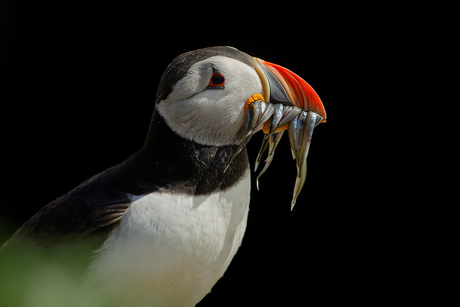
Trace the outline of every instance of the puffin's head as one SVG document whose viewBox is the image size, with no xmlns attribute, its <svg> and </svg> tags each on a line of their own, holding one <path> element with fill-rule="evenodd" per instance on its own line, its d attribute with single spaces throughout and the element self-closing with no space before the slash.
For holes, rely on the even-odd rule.
<svg viewBox="0 0 460 307">
<path fill-rule="evenodd" d="M 307 83 L 295 74 L 280 66 L 254 58 L 232 47 L 211 47 L 185 53 L 175 58 L 165 71 L 161 79 L 156 98 L 156 108 L 172 130 L 184 138 L 205 145 L 215 145 L 239 144 L 245 135 L 246 122 L 245 105 L 249 98 L 256 94 L 260 94 L 265 98 L 265 102 L 280 103 L 287 105 L 296 105 L 305 110 L 312 110 L 326 119 L 324 108 L 319 97 Z"/>
<path fill-rule="evenodd" d="M 305 181 L 307 156 L 312 133 L 315 126 L 326 119 L 326 112 L 319 97 L 310 85 L 297 75 L 285 68 L 250 56 L 232 47 L 212 47 L 188 52 L 179 56 L 168 66 L 161 79 L 156 98 L 156 109 L 171 129 L 183 138 L 205 145 L 215 146 L 228 145 L 240 145 L 235 156 L 241 151 L 254 133 L 262 129 L 267 134 L 256 162 L 256 169 L 262 154 L 269 148 L 267 162 L 261 173 L 265 172 L 273 157 L 274 151 L 285 129 L 289 129 L 289 136 L 293 156 L 297 161 L 297 177 L 293 200 L 293 204 Z"/>
</svg>

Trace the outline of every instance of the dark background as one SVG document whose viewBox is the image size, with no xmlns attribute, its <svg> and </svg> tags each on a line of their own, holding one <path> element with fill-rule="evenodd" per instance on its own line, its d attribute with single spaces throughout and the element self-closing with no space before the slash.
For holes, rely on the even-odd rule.
<svg viewBox="0 0 460 307">
<path fill-rule="evenodd" d="M 153 109 L 158 82 L 168 63 L 180 53 L 207 46 L 228 45 L 293 70 L 311 84 L 320 96 L 328 113 L 328 121 L 315 130 L 309 157 L 307 181 L 293 212 L 289 211 L 295 176 L 295 166 L 292 160 L 287 139 L 279 146 L 272 166 L 260 181 L 261 192 L 255 189 L 254 180 L 247 232 L 242 246 L 224 277 L 199 306 L 207 306 L 235 296 L 259 297 L 271 293 L 288 293 L 295 298 L 306 294 L 293 291 L 294 284 L 306 289 L 306 282 L 349 280 L 458 280 L 460 254 L 457 249 L 459 238 L 459 150 L 456 106 L 458 98 L 449 96 L 448 91 L 455 86 L 456 71 L 450 58 L 452 51 L 450 8 L 441 5 L 408 7 L 365 1 L 357 1 L 337 4 L 307 1 L 300 7 L 289 2 L 252 4 L 220 3 L 157 5 L 139 5 L 126 2 L 80 1 L 61 1 L 32 4 L 20 1 L 4 1 L 0 3 L 1 149 L 2 196 L 0 205 L 1 243 L 42 206 L 71 189 L 92 175 L 122 161 L 142 146 Z M 261 140 L 260 134 L 248 146 L 252 164 L 255 159 Z"/>
</svg>

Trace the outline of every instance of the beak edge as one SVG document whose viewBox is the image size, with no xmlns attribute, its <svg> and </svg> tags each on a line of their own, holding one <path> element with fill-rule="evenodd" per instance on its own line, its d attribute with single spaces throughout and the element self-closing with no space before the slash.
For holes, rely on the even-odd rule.
<svg viewBox="0 0 460 307">
<path fill-rule="evenodd" d="M 266 102 L 270 102 L 271 93 L 270 82 L 269 83 L 270 77 L 266 76 L 266 72 L 271 73 L 281 84 L 285 91 L 286 99 L 294 105 L 304 110 L 315 112 L 323 118 L 321 122 L 322 123 L 326 122 L 326 117 L 327 117 L 325 109 L 319 96 L 309 84 L 299 76 L 293 72 L 279 65 L 262 60 L 254 57 L 253 62 L 254 67 L 260 78 L 262 83 L 264 96 Z M 267 69 L 262 69 L 261 65 L 262 65 Z"/>
</svg>

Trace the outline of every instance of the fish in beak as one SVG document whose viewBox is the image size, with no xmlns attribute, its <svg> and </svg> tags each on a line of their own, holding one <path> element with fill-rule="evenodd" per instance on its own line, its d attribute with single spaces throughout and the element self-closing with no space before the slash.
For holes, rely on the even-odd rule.
<svg viewBox="0 0 460 307">
<path fill-rule="evenodd" d="M 293 158 L 296 160 L 297 173 L 291 205 L 291 211 L 305 182 L 307 170 L 307 157 L 314 128 L 320 123 L 326 122 L 326 112 L 319 96 L 309 84 L 293 72 L 281 66 L 253 57 L 253 65 L 258 74 L 263 86 L 263 95 L 256 94 L 247 100 L 244 109 L 247 116 L 246 135 L 230 163 L 243 149 L 255 133 L 261 130 L 265 133 L 264 139 L 255 163 L 255 172 L 261 161 L 263 154 L 268 150 L 267 158 L 264 167 L 258 176 L 256 182 L 257 188 L 259 188 L 259 178 L 267 170 L 273 159 L 275 150 L 285 130 L 287 130 Z"/>
</svg>

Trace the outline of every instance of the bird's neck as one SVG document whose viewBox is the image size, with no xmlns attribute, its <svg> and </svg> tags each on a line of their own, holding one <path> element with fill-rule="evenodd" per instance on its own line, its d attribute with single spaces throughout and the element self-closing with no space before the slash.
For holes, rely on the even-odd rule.
<svg viewBox="0 0 460 307">
<path fill-rule="evenodd" d="M 224 172 L 238 146 L 237 145 L 211 146 L 202 145 L 190 140 L 186 140 L 171 130 L 158 112 L 154 111 L 147 138 L 142 148 L 136 155 L 136 162 L 138 170 L 143 173 L 147 180 L 163 189 L 168 189 L 196 195 L 205 194 L 218 190 L 225 190 L 238 182 L 243 176 L 247 170 L 249 165 L 247 154 L 245 150 L 235 159 L 225 173 Z"/>
</svg>

